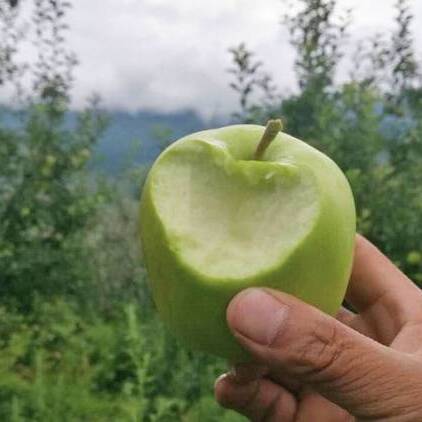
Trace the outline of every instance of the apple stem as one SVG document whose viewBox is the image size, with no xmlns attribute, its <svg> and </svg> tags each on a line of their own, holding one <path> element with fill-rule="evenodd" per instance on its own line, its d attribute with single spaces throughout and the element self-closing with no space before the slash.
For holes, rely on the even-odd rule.
<svg viewBox="0 0 422 422">
<path fill-rule="evenodd" d="M 259 143 L 254 155 L 254 160 L 261 160 L 266 150 L 270 144 L 275 138 L 279 132 L 283 130 L 283 125 L 281 119 L 276 119 L 274 120 L 269 120 L 266 126 L 266 128 Z"/>
</svg>

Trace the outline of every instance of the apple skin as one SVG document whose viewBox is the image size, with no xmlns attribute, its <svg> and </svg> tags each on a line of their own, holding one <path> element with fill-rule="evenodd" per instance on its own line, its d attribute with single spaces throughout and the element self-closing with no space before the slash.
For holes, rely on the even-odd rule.
<svg viewBox="0 0 422 422">
<path fill-rule="evenodd" d="M 284 157 L 311 173 L 318 190 L 318 213 L 310 231 L 278 264 L 265 271 L 240 279 L 221 279 L 203 274 L 183 259 L 167 234 L 166 229 L 156 207 L 154 196 L 154 180 L 164 157 L 187 142 L 206 139 L 223 141 L 236 156 L 239 149 L 252 157 L 265 128 L 257 125 L 235 125 L 196 133 L 183 138 L 168 147 L 155 162 L 147 178 L 141 198 L 140 231 L 144 259 L 149 277 L 149 283 L 158 312 L 170 331 L 189 347 L 222 357 L 232 362 L 248 361 L 248 355 L 239 345 L 229 331 L 226 321 L 226 308 L 232 298 L 243 289 L 250 287 L 268 287 L 291 294 L 331 315 L 337 312 L 343 300 L 351 271 L 355 233 L 355 205 L 350 187 L 343 173 L 331 159 L 307 144 L 284 133 L 279 133 L 264 154 L 264 159 L 278 161 Z"/>
</svg>

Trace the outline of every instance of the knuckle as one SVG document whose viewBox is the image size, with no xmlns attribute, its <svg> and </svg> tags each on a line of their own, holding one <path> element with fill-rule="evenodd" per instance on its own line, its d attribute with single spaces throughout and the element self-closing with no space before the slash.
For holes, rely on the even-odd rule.
<svg viewBox="0 0 422 422">
<path fill-rule="evenodd" d="M 305 376 L 309 381 L 321 382 L 331 380 L 336 377 L 338 372 L 336 364 L 344 348 L 339 339 L 338 330 L 336 324 L 332 322 L 322 321 L 316 321 L 304 336 L 302 340 L 297 347 L 293 354 L 294 364 L 300 375 Z"/>
</svg>

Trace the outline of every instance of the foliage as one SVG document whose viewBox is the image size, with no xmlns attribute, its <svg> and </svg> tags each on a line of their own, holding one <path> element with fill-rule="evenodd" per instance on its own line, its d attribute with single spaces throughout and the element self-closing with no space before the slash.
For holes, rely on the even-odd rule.
<svg viewBox="0 0 422 422">
<path fill-rule="evenodd" d="M 288 10 L 282 17 L 283 24 L 287 26 L 290 33 L 291 43 L 297 52 L 295 67 L 299 85 L 302 91 L 321 91 L 332 85 L 336 67 L 342 56 L 342 47 L 350 21 L 350 10 L 340 17 L 336 17 L 336 0 L 300 0 L 301 10 L 297 12 L 289 12 L 293 9 L 290 4 Z"/>
<path fill-rule="evenodd" d="M 81 239 L 84 235 L 81 230 L 86 226 L 87 221 L 103 198 L 100 193 L 92 193 L 85 186 L 82 170 L 90 156 L 93 141 L 101 129 L 101 119 L 92 108 L 81 115 L 77 128 L 74 132 L 63 129 L 55 110 L 52 117 L 49 105 L 39 104 L 32 108 L 25 127 L 21 134 L 4 129 L 0 130 L 0 165 L 2 169 L 0 189 L 1 202 L 0 207 L 0 265 L 2 300 L 17 300 L 21 306 L 28 306 L 34 293 L 44 293 L 53 294 L 73 292 L 81 287 L 85 276 L 82 265 L 74 266 L 75 262 L 83 263 L 85 259 Z"/>
<path fill-rule="evenodd" d="M 390 59 L 393 67 L 392 72 L 392 84 L 393 90 L 398 96 L 410 89 L 416 86 L 419 73 L 418 64 L 416 60 L 414 49 L 414 42 L 411 30 L 411 25 L 414 20 L 414 16 L 411 11 L 409 0 L 396 0 L 396 30 L 393 32 Z"/>
<path fill-rule="evenodd" d="M 90 157 L 92 148 L 105 126 L 106 122 L 94 99 L 86 111 L 80 115 L 75 127 L 70 129 L 64 126 L 64 117 L 68 106 L 74 61 L 65 46 L 63 17 L 67 6 L 66 2 L 52 2 L 36 0 L 34 24 L 37 36 L 38 58 L 33 69 L 33 90 L 25 111 L 22 115 L 22 126 L 20 130 L 0 129 L 0 222 L 0 251 L 1 301 L 18 306 L 24 310 L 30 307 L 34 295 L 39 294 L 53 295 L 74 293 L 84 285 L 90 277 L 86 269 L 87 257 L 83 242 L 83 230 L 104 198 L 100 192 L 92 192 L 88 187 L 84 170 Z"/>
<path fill-rule="evenodd" d="M 33 21 L 36 35 L 35 44 L 38 54 L 33 70 L 33 80 L 34 90 L 41 100 L 49 105 L 53 110 L 57 108 L 59 113 L 63 102 L 68 102 L 69 93 L 73 80 L 73 70 L 77 62 L 75 54 L 67 49 L 65 44 L 66 40 L 65 36 L 68 26 L 65 20 L 66 13 L 71 4 L 68 1 L 34 0 L 35 6 L 33 17 Z"/>
<path fill-rule="evenodd" d="M 58 298 L 52 301 L 37 301 L 32 313 L 26 316 L 0 308 L 1 325 L 0 330 L 0 419 L 14 421 L 146 421 L 150 422 L 183 420 L 195 422 L 199 420 L 236 422 L 243 419 L 218 407 L 212 397 L 212 385 L 215 378 L 224 368 L 224 364 L 208 357 L 186 351 L 170 338 L 156 319 L 141 320 L 133 303 L 123 306 L 112 320 L 95 317 L 89 319 L 78 314 L 78 307 Z"/>
<path fill-rule="evenodd" d="M 19 94 L 21 91 L 21 85 L 20 80 L 23 75 L 25 68 L 17 59 L 18 45 L 23 36 L 23 29 L 17 22 L 19 14 L 19 11 L 16 3 L 6 2 L 4 0 L 0 0 L 0 87 L 10 83 L 11 83 Z"/>
<path fill-rule="evenodd" d="M 234 114 L 234 118 L 247 122 L 259 121 L 261 117 L 266 116 L 280 97 L 270 75 L 266 72 L 262 70 L 262 62 L 255 60 L 254 55 L 246 46 L 244 42 L 237 46 L 229 49 L 231 56 L 232 54 L 233 66 L 227 71 L 233 75 L 234 79 L 230 84 L 231 88 L 238 93 L 239 99 L 240 111 Z M 256 98 L 254 98 L 257 93 L 261 94 L 261 98 L 257 97 L 260 103 L 256 104 Z"/>
</svg>

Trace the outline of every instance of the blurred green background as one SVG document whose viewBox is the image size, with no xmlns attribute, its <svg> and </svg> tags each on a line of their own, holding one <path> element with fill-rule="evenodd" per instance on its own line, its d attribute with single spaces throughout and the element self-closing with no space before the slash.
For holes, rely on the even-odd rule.
<svg viewBox="0 0 422 422">
<path fill-rule="evenodd" d="M 148 291 L 137 235 L 138 200 L 146 173 L 156 155 L 178 136 L 205 127 L 238 122 L 265 123 L 269 117 L 283 117 L 286 131 L 310 143 L 332 157 L 346 173 L 356 197 L 359 231 L 373 241 L 415 282 L 422 286 L 422 86 L 416 39 L 412 29 L 415 22 L 411 1 L 399 0 L 392 6 L 389 30 L 350 41 L 349 30 L 355 18 L 353 11 L 339 7 L 335 0 L 297 0 L 294 6 L 271 10 L 286 33 L 294 55 L 293 71 L 296 89 L 282 89 L 259 57 L 245 42 L 221 50 L 231 63 L 224 71 L 227 81 L 226 95 L 239 101 L 236 112 L 226 112 L 205 121 L 193 111 L 182 110 L 172 113 L 111 111 L 102 106 L 101 98 L 88 91 L 86 109 L 72 107 L 72 88 L 77 80 L 77 58 L 67 43 L 73 28 L 67 21 L 73 3 L 60 0 L 34 0 L 29 10 L 24 4 L 31 1 L 0 0 L 0 189 L 0 421 L 239 421 L 243 418 L 220 408 L 214 401 L 212 388 L 215 378 L 228 367 L 224 361 L 186 350 L 165 330 L 157 318 Z M 30 40 L 35 57 L 30 64 L 20 43 Z M 339 79 L 336 75 L 347 60 L 348 74 Z M 173 71 L 183 73 L 183 63 Z"/>
</svg>

